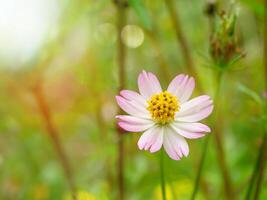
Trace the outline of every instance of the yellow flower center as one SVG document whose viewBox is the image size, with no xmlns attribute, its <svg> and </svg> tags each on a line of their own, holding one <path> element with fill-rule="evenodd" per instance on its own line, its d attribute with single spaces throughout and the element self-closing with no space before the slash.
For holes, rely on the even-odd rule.
<svg viewBox="0 0 267 200">
<path fill-rule="evenodd" d="M 180 104 L 176 96 L 174 96 L 170 93 L 166 91 L 165 91 L 158 94 L 153 95 L 149 101 L 148 100 L 149 107 L 148 105 L 147 109 L 150 113 L 152 118 L 158 123 L 164 124 L 174 120 L 175 114 L 175 112 L 179 111 L 180 107 Z"/>
</svg>

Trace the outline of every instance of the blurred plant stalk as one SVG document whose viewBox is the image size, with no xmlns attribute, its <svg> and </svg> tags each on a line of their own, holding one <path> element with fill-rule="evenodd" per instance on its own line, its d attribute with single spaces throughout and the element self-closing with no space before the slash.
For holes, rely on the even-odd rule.
<svg viewBox="0 0 267 200">
<path fill-rule="evenodd" d="M 232 187 L 232 183 L 230 177 L 228 168 L 226 162 L 224 149 L 222 144 L 221 131 L 221 124 L 217 122 L 220 121 L 221 117 L 220 110 L 221 103 L 220 99 L 221 95 L 222 79 L 223 74 L 224 73 L 220 72 L 217 75 L 217 87 L 215 91 L 214 100 L 214 114 L 213 112 L 214 120 L 213 129 L 214 134 L 215 144 L 218 156 L 217 156 L 221 173 L 223 177 L 225 196 L 228 200 L 234 200 L 234 191 Z M 194 188 L 191 196 L 191 200 L 195 200 L 197 193 L 200 183 L 206 156 L 209 143 L 211 135 L 207 135 L 203 144 L 201 156 L 195 181 L 194 186 Z"/>
<path fill-rule="evenodd" d="M 222 81 L 222 77 L 225 72 L 236 62 L 244 56 L 244 54 L 239 47 L 237 41 L 235 31 L 236 18 L 236 14 L 231 7 L 228 13 L 224 12 L 224 11 L 219 14 L 218 26 L 215 27 L 216 23 L 215 15 L 217 12 L 218 1 L 209 0 L 207 2 L 206 13 L 209 18 L 210 29 L 211 33 L 210 40 L 210 55 L 213 61 L 213 65 L 216 71 L 217 75 L 217 87 L 215 91 L 215 95 L 214 99 L 215 103 L 214 120 L 214 134 L 215 144 L 219 166 L 223 179 L 224 185 L 225 197 L 230 200 L 235 200 L 235 193 L 230 176 L 229 170 L 227 166 L 225 153 L 223 145 L 221 122 L 222 117 L 220 110 L 220 93 Z M 207 147 L 209 142 L 209 135 L 205 140 L 202 149 L 202 153 L 193 191 L 191 198 L 191 200 L 194 200 L 198 189 L 205 160 L 207 151 Z"/>
<path fill-rule="evenodd" d="M 159 69 L 160 73 L 163 77 L 165 82 L 169 82 L 171 77 L 170 70 L 167 63 L 163 53 L 162 54 L 162 50 L 157 33 L 159 32 L 154 22 L 155 20 L 156 19 L 151 19 L 148 13 L 148 9 L 146 9 L 143 3 L 143 1 L 137 0 L 128 0 L 129 6 L 131 6 L 140 20 L 143 26 L 143 28 L 150 41 L 152 47 L 155 53 L 155 56 L 158 61 Z"/>
<path fill-rule="evenodd" d="M 118 76 L 119 78 L 119 85 L 118 90 L 120 91 L 124 89 L 125 88 L 126 76 L 125 66 L 126 56 L 126 50 L 122 40 L 121 35 L 122 30 L 126 23 L 126 9 L 128 5 L 127 1 L 123 0 L 114 0 L 117 10 L 117 42 L 118 40 L 117 47 L 117 60 L 119 68 Z M 117 126 L 118 142 L 118 159 L 117 163 L 118 165 L 117 170 L 118 168 L 117 177 L 118 175 L 119 200 L 123 200 L 125 199 L 125 195 L 124 188 L 125 187 L 124 180 L 124 162 L 125 156 L 124 151 L 125 153 L 124 142 L 124 132 L 121 128 Z M 119 107 L 118 115 L 124 114 L 123 113 L 123 112 Z"/>
<path fill-rule="evenodd" d="M 221 85 L 222 79 L 223 74 L 236 62 L 240 59 L 244 57 L 244 54 L 238 45 L 236 31 L 235 32 L 236 20 L 237 17 L 234 8 L 234 4 L 232 4 L 228 12 L 222 11 L 219 14 L 218 27 L 212 35 L 210 39 L 210 54 L 213 61 L 216 67 L 215 68 L 218 74 L 217 80 L 219 85 Z M 221 173 L 223 177 L 224 185 L 225 197 L 230 200 L 235 200 L 235 192 L 233 187 L 231 178 L 229 170 L 227 166 L 225 152 L 223 145 L 223 141 L 222 132 L 223 128 L 221 127 L 222 115 L 220 108 L 220 94 L 218 97 L 218 93 L 216 90 L 215 103 L 215 110 L 214 133 L 215 145 L 217 152 L 217 156 Z"/>
<path fill-rule="evenodd" d="M 200 160 L 198 165 L 196 177 L 194 183 L 193 191 L 191 196 L 191 200 L 195 200 L 201 181 L 204 182 L 205 185 L 207 183 L 203 180 L 201 180 L 201 176 L 203 169 L 206 157 L 208 147 L 210 139 L 210 135 L 207 135 L 204 141 L 201 154 Z M 216 0 L 207 0 L 206 4 L 205 13 L 208 16 L 209 22 L 210 33 L 213 34 L 215 30 L 215 16 L 217 8 L 217 4 Z M 215 92 L 216 92 L 215 97 L 219 96 L 219 90 L 221 87 L 221 82 L 216 86 L 218 87 Z M 214 99 L 215 103 L 217 102 L 216 99 Z"/>
<path fill-rule="evenodd" d="M 70 163 L 65 152 L 62 144 L 59 137 L 59 134 L 54 124 L 52 119 L 52 115 L 50 110 L 46 99 L 44 93 L 42 83 L 38 82 L 33 89 L 33 93 L 35 98 L 41 114 L 48 134 L 51 140 L 58 155 L 61 164 L 64 170 L 66 177 L 66 179 L 69 185 L 72 195 L 73 200 L 77 200 L 76 195 L 76 189 L 73 177 L 73 173 L 70 166 Z"/>
<path fill-rule="evenodd" d="M 260 198 L 260 194 L 262 186 L 262 182 L 264 178 L 265 174 L 264 175 L 266 165 L 267 153 L 267 105 L 267 101 L 266 97 L 263 97 L 263 124 L 264 134 L 261 145 L 259 149 L 257 160 L 255 164 L 254 170 L 250 179 L 250 183 L 248 187 L 247 193 L 245 199 L 248 200 L 252 199 L 256 200 Z M 264 87 L 265 93 L 267 90 L 267 0 L 265 0 L 264 3 L 265 10 L 264 21 L 263 45 L 263 57 L 264 83 Z M 253 190 L 254 184 L 256 184 L 255 189 L 254 197 L 252 198 L 251 199 L 251 194 Z"/>
<path fill-rule="evenodd" d="M 222 131 L 221 122 L 222 117 L 220 109 L 221 104 L 220 103 L 220 99 L 221 97 L 220 92 L 220 88 L 222 84 L 222 80 L 223 72 L 219 72 L 217 80 L 218 82 L 218 89 L 219 91 L 216 91 L 215 100 L 215 106 L 214 119 L 215 117 L 214 123 L 215 123 L 213 128 L 214 132 L 215 145 L 217 152 L 217 157 L 219 164 L 219 168 L 220 168 L 223 179 L 224 186 L 225 196 L 228 200 L 233 200 L 235 199 L 235 195 L 231 180 L 229 170 L 226 161 L 225 151 L 223 145 Z"/>
<path fill-rule="evenodd" d="M 160 157 L 160 170 L 161 182 L 161 186 L 162 200 L 167 200 L 166 195 L 166 191 L 165 176 L 164 161 L 164 152 L 163 148 L 161 148 Z"/>
<path fill-rule="evenodd" d="M 162 73 L 166 82 L 168 82 L 169 81 L 171 76 L 169 68 L 167 63 L 162 52 L 157 38 L 156 31 L 147 29 L 145 29 L 146 32 L 150 40 L 152 45 L 154 48 L 155 53 L 159 63 L 161 75 Z"/>
<path fill-rule="evenodd" d="M 182 29 L 182 25 L 179 18 L 179 15 L 176 9 L 175 8 L 175 4 L 174 0 L 165 0 L 166 5 L 168 9 L 171 19 L 172 20 L 176 35 L 178 44 L 181 48 L 181 52 L 183 55 L 184 59 L 187 69 L 188 73 L 193 76 L 196 80 L 196 81 L 200 83 L 200 82 L 198 79 L 199 76 L 197 76 L 196 69 L 193 61 L 193 57 L 186 38 L 184 33 Z M 198 86 L 198 90 L 203 93 L 203 89 L 201 84 L 197 84 Z"/>
</svg>

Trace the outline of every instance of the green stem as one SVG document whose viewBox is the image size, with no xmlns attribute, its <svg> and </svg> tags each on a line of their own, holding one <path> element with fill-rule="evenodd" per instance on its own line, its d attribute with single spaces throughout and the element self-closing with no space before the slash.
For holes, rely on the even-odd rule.
<svg viewBox="0 0 267 200">
<path fill-rule="evenodd" d="M 267 146 L 267 128 L 266 124 L 267 110 L 267 103 L 265 100 L 264 109 L 263 107 L 264 111 L 263 115 L 264 119 L 263 125 L 264 123 L 264 128 L 265 134 L 264 132 L 263 141 L 260 149 L 259 156 L 260 154 L 258 169 L 258 179 L 256 183 L 256 186 L 254 198 L 255 200 L 259 199 L 261 190 L 262 182 L 264 178 L 264 173 L 266 164 L 266 160 L 267 152 L 266 154 Z M 264 25 L 263 44 L 264 42 L 263 51 L 263 56 L 264 70 L 265 78 L 264 76 L 265 90 L 266 93 L 267 89 L 267 0 L 264 1 L 265 8 Z"/>
<path fill-rule="evenodd" d="M 72 198 L 73 200 L 77 200 L 76 193 L 76 188 L 73 175 L 73 172 L 71 168 L 69 160 L 61 142 L 58 131 L 56 128 L 52 119 L 52 115 L 46 99 L 44 93 L 43 88 L 41 83 L 37 83 L 36 87 L 32 89 L 41 114 L 43 118 L 44 123 L 46 127 L 48 135 L 49 135 L 53 145 L 59 158 L 59 160 L 65 173 L 66 179 L 72 193 Z"/>
<path fill-rule="evenodd" d="M 224 187 L 225 196 L 228 200 L 232 200 L 235 199 L 234 194 L 235 196 L 234 191 L 233 189 L 229 171 L 227 166 L 225 154 L 223 145 L 222 140 L 222 130 L 221 121 L 220 104 L 220 100 L 221 94 L 220 96 L 220 86 L 217 91 L 216 93 L 215 102 L 215 109 L 214 114 L 215 120 L 214 129 L 213 127 L 214 133 L 215 145 L 217 153 L 218 162 L 220 170 L 222 175 Z M 219 72 L 219 79 L 218 77 L 219 82 L 219 86 L 221 85 L 221 83 L 222 75 L 223 71 Z"/>
<path fill-rule="evenodd" d="M 174 0 L 165 0 L 173 25 L 176 33 L 177 40 L 179 44 L 181 47 L 183 56 L 185 60 L 185 62 L 188 68 L 189 73 L 195 77 L 194 65 L 191 53 L 189 47 L 189 46 L 184 33 L 182 29 L 181 23 L 179 17 L 178 12 L 175 8 L 175 4 Z"/>
<path fill-rule="evenodd" d="M 171 0 L 165 0 L 165 3 L 167 7 L 170 17 L 172 21 L 173 25 L 175 31 L 178 44 L 179 47 L 180 45 L 182 56 L 183 54 L 184 61 L 187 67 L 187 70 L 189 74 L 193 76 L 193 77 L 197 80 L 195 81 L 200 83 L 199 76 L 197 76 L 196 68 L 194 62 L 192 53 L 187 39 L 182 27 L 183 27 L 180 19 L 179 14 L 177 9 L 175 9 L 175 2 L 177 1 Z M 199 84 L 197 85 L 199 92 L 203 92 L 203 89 L 201 84 Z"/>
<path fill-rule="evenodd" d="M 257 166 L 258 178 L 256 184 L 256 186 L 254 198 L 255 200 L 259 199 L 261 188 L 262 182 L 264 175 L 264 171 L 266 163 L 266 154 L 267 138 L 267 133 L 265 133 L 264 136 L 262 144 L 260 149 L 259 156 L 259 165 Z"/>
<path fill-rule="evenodd" d="M 209 143 L 210 137 L 211 136 L 207 136 L 205 139 L 204 144 L 203 142 L 202 152 L 198 169 L 196 177 L 194 184 L 194 188 L 192 193 L 191 200 L 194 200 L 196 197 L 197 193 L 200 183 L 201 176 L 203 171 L 203 168 L 205 161 L 206 156 Z M 216 111 L 219 106 L 219 101 L 220 93 L 222 82 L 222 72 L 219 72 L 218 75 L 218 80 L 217 87 L 215 91 L 214 101 L 216 105 Z M 216 118 L 216 114 L 214 114 Z"/>
<path fill-rule="evenodd" d="M 158 38 L 156 34 L 158 32 L 153 29 L 152 31 L 145 29 L 147 35 L 151 42 L 151 44 L 154 48 L 155 54 L 156 52 L 156 57 L 158 61 L 158 64 L 160 68 L 160 72 L 163 76 L 166 82 L 168 82 L 171 76 L 170 71 L 168 67 L 168 65 L 164 56 L 162 52 L 162 48 L 160 46 Z"/>
<path fill-rule="evenodd" d="M 210 136 L 207 136 L 205 139 L 204 143 L 203 144 L 201 157 L 200 162 L 198 169 L 197 174 L 194 185 L 193 194 L 192 192 L 191 200 L 194 200 L 196 196 L 200 183 L 200 180 L 203 169 L 204 164 L 207 152 L 209 142 L 210 138 Z"/>
<path fill-rule="evenodd" d="M 262 164 L 261 163 L 264 158 L 264 150 L 266 147 L 267 134 L 265 134 L 263 140 L 263 141 L 260 147 L 258 154 L 257 160 L 255 164 L 254 169 L 249 182 L 251 184 L 249 184 L 245 199 L 248 200 L 252 197 L 251 196 L 255 182 L 256 180 L 258 185 L 258 183 L 259 183 L 259 179 L 262 179 L 259 176 L 259 172 L 262 167 L 261 168 Z M 256 191 L 255 194 L 255 196 L 258 196 L 257 192 L 258 194 L 259 188 L 257 185 Z M 257 180 L 258 178 L 258 181 Z"/>
<path fill-rule="evenodd" d="M 161 188 L 162 196 L 162 200 L 166 200 L 166 195 L 165 182 L 164 167 L 164 151 L 165 150 L 161 149 L 160 161 L 160 165 L 161 181 Z"/>
<path fill-rule="evenodd" d="M 126 50 L 121 38 L 121 32 L 126 23 L 126 19 L 127 15 L 126 10 L 127 2 L 124 0 L 117 0 L 113 1 L 115 2 L 117 10 L 117 36 L 118 40 L 117 51 L 118 55 L 117 60 L 119 68 L 119 91 L 123 89 L 125 86 L 126 74 L 125 70 L 126 60 Z M 118 172 L 117 170 L 118 182 L 119 195 L 118 198 L 119 200 L 123 200 L 125 199 L 125 195 L 124 186 L 125 188 L 124 179 L 124 170 L 125 156 L 124 151 L 125 153 L 125 147 L 124 143 L 123 136 L 124 131 L 118 127 L 117 126 L 118 142 L 118 158 L 117 162 L 118 166 L 117 165 Z M 123 113 L 123 112 L 120 108 L 118 112 L 119 115 Z"/>
</svg>

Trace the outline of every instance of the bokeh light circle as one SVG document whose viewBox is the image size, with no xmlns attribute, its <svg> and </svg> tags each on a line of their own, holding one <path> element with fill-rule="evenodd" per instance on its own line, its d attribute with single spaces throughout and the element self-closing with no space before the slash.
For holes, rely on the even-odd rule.
<svg viewBox="0 0 267 200">
<path fill-rule="evenodd" d="M 126 25 L 122 30 L 121 35 L 123 42 L 125 45 L 131 48 L 136 48 L 140 46 L 141 46 L 144 41 L 144 33 L 142 29 L 138 26 L 134 25 Z"/>
</svg>

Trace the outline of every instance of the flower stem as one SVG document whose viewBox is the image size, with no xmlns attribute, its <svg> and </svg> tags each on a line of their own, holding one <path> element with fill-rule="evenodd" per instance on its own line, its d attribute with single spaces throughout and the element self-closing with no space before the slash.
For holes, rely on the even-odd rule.
<svg viewBox="0 0 267 200">
<path fill-rule="evenodd" d="M 257 167 L 258 177 L 256 184 L 254 199 L 256 200 L 259 199 L 261 188 L 262 182 L 264 175 L 264 171 L 266 163 L 266 159 L 267 137 L 267 133 L 265 132 L 259 154 L 259 163 Z"/>
<path fill-rule="evenodd" d="M 43 88 L 41 84 L 42 83 L 37 83 L 37 84 L 33 91 L 35 98 L 42 116 L 48 133 L 56 151 L 58 155 L 61 164 L 64 170 L 66 177 L 68 183 L 71 191 L 73 200 L 76 200 L 76 189 L 75 184 L 73 178 L 73 174 L 70 165 L 69 161 L 61 143 L 58 133 L 57 129 L 55 127 L 54 122 L 53 124 L 51 113 L 44 95 Z"/>
<path fill-rule="evenodd" d="M 200 183 L 200 181 L 203 170 L 203 168 L 205 161 L 206 156 L 209 143 L 210 138 L 209 134 L 205 139 L 205 140 L 202 147 L 202 152 L 198 169 L 196 177 L 194 184 L 194 188 L 192 193 L 191 200 L 193 200 L 197 197 L 196 196 Z M 216 103 L 215 107 L 216 111 L 219 106 L 220 98 L 219 100 L 221 88 L 222 82 L 222 72 L 220 72 L 218 73 L 217 82 L 217 87 L 215 91 L 214 99 L 215 105 Z M 216 114 L 214 114 L 215 116 L 216 118 Z"/>
<path fill-rule="evenodd" d="M 118 42 L 117 51 L 118 55 L 117 59 L 119 67 L 119 91 L 123 89 L 125 85 L 125 60 L 126 54 L 125 47 L 122 41 L 121 36 L 121 32 L 126 22 L 126 11 L 127 1 L 121 0 L 114 0 L 117 10 L 117 36 Z M 121 128 L 117 127 L 118 139 L 118 162 L 117 160 L 118 168 L 117 166 L 118 172 L 118 176 L 119 200 L 124 200 L 124 148 L 124 144 L 123 135 L 124 131 Z M 119 108 L 118 114 L 122 114 L 123 111 Z"/>
<path fill-rule="evenodd" d="M 207 152 L 209 142 L 210 138 L 209 134 L 208 137 L 207 135 L 203 144 L 201 157 L 197 173 L 196 179 L 195 179 L 193 192 L 191 198 L 191 200 L 194 200 L 196 196 L 200 183 L 200 180 L 203 169 L 204 164 Z"/>
<path fill-rule="evenodd" d="M 259 150 L 257 159 L 255 164 L 254 169 L 249 182 L 251 184 L 249 184 L 245 199 L 247 200 L 251 199 L 251 195 L 254 187 L 255 181 L 257 181 L 256 184 L 257 184 L 255 192 L 255 198 L 253 199 L 257 199 L 259 195 L 260 190 L 261 178 L 263 174 L 262 173 L 262 169 L 264 169 L 264 158 L 265 158 L 264 154 L 266 150 L 267 142 L 267 133 L 265 133 L 263 137 L 263 140 Z"/>
<path fill-rule="evenodd" d="M 221 121 L 220 102 L 220 93 L 222 81 L 222 77 L 223 73 L 221 70 L 218 75 L 218 88 L 216 92 L 215 99 L 215 110 L 214 114 L 215 120 L 214 129 L 214 133 L 215 145 L 217 152 L 218 163 L 223 179 L 224 186 L 225 196 L 228 200 L 232 200 L 235 199 L 234 196 L 234 192 L 232 187 L 232 183 L 230 177 L 228 168 L 226 162 L 225 154 L 222 142 L 221 131 L 222 131 L 221 126 Z"/>
<path fill-rule="evenodd" d="M 170 77 L 171 77 L 169 68 L 161 49 L 163 49 L 160 46 L 157 35 L 155 34 L 158 32 L 153 29 L 152 31 L 145 29 L 147 35 L 150 40 L 155 52 L 158 63 L 160 68 L 160 72 L 163 76 L 165 80 L 165 81 L 169 81 Z"/>
<path fill-rule="evenodd" d="M 264 126 L 265 125 L 264 130 L 265 131 L 259 151 L 257 160 L 254 169 L 248 189 L 246 197 L 246 200 L 249 200 L 252 192 L 255 181 L 256 181 L 255 191 L 254 198 L 255 200 L 259 199 L 260 195 L 261 188 L 262 182 L 264 175 L 264 169 L 265 171 L 267 152 L 266 154 L 267 148 L 267 127 L 265 124 L 267 122 L 263 122 Z M 265 0 L 265 7 L 264 28 L 264 34 L 263 40 L 264 44 L 263 49 L 263 55 L 264 70 L 265 78 L 264 76 L 265 93 L 267 90 L 267 0 Z M 267 102 L 265 101 L 264 109 L 263 111 L 263 115 L 267 116 Z"/>
<path fill-rule="evenodd" d="M 190 52 L 188 43 L 186 39 L 185 35 L 182 30 L 181 25 L 179 18 L 179 17 L 175 8 L 175 5 L 173 0 L 165 0 L 165 1 L 171 17 L 175 31 L 176 32 L 177 40 L 178 41 L 180 46 L 181 46 L 183 55 L 189 71 L 193 76 L 194 70 L 194 66 L 192 56 Z"/>
<path fill-rule="evenodd" d="M 198 81 L 196 82 L 200 82 L 196 73 L 196 69 L 193 61 L 192 54 L 190 50 L 188 42 L 183 31 L 181 23 L 179 18 L 179 14 L 177 10 L 176 8 L 175 10 L 175 4 L 174 0 L 165 0 L 166 5 L 168 9 L 176 34 L 176 36 L 178 44 L 181 48 L 181 51 L 183 55 L 185 63 L 186 64 L 188 73 L 193 76 Z M 198 88 L 201 93 L 203 90 L 201 84 L 198 84 Z"/>
<path fill-rule="evenodd" d="M 162 196 L 162 200 L 166 200 L 166 194 L 165 181 L 164 166 L 164 151 L 162 147 L 161 151 L 160 160 L 160 166 L 161 182 L 161 188 Z"/>
</svg>

